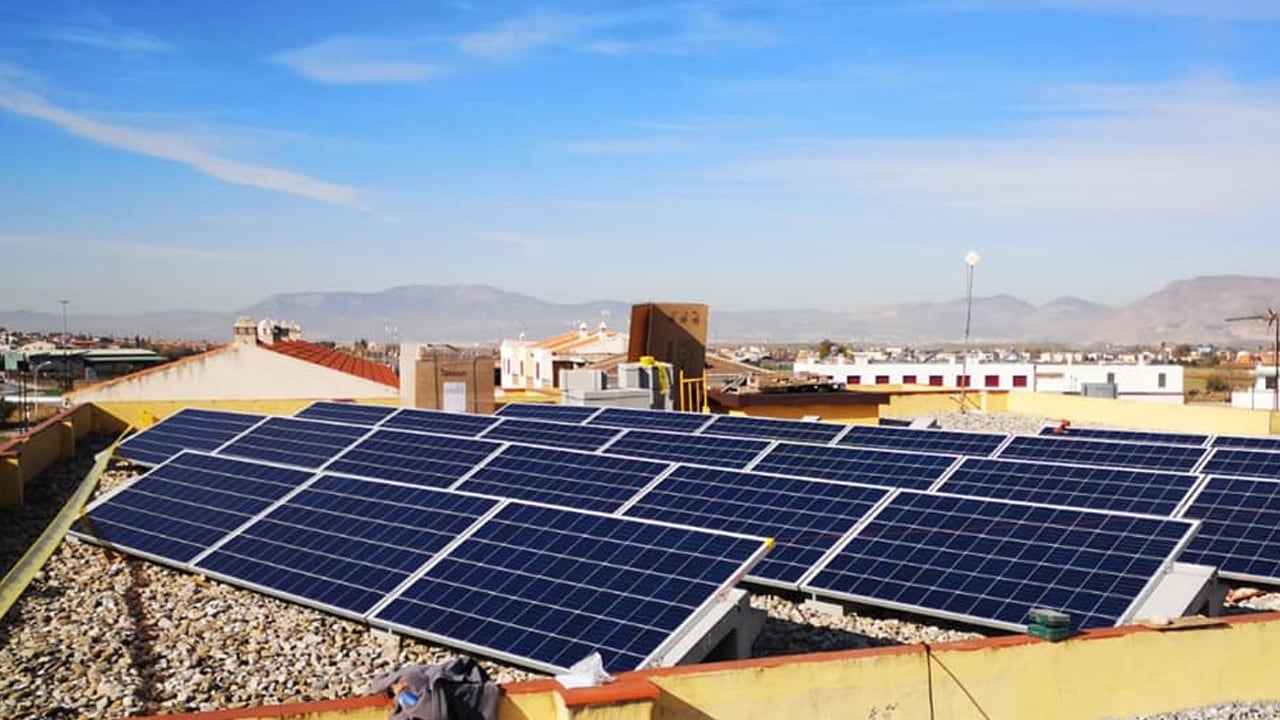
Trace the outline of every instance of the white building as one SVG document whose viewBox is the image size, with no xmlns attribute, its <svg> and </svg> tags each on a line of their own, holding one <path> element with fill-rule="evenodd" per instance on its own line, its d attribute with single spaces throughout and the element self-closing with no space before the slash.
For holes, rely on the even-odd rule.
<svg viewBox="0 0 1280 720">
<path fill-rule="evenodd" d="M 559 369 L 576 369 L 628 351 L 629 336 L 625 333 L 610 330 L 603 321 L 593 333 L 584 322 L 578 330 L 564 333 L 545 340 L 533 342 L 521 338 L 504 340 L 500 347 L 500 384 L 503 389 L 549 389 L 557 385 Z"/>
<path fill-rule="evenodd" d="M 1247 391 L 1233 391 L 1231 401 L 1232 407 L 1260 410 L 1275 410 L 1276 370 L 1273 364 L 1260 363 L 1254 370 L 1255 380 L 1253 387 Z"/>
<path fill-rule="evenodd" d="M 1117 398 L 1168 404 L 1183 404 L 1183 367 L 1178 365 L 1134 365 L 1079 363 L 1015 363 L 970 361 L 966 367 L 961 361 L 942 363 L 887 363 L 851 362 L 839 357 L 835 362 L 796 361 L 793 371 L 796 375 L 810 374 L 822 376 L 850 385 L 885 385 L 894 384 L 1071 394 L 1084 394 L 1086 385 L 1100 384 L 1115 385 Z"/>
<path fill-rule="evenodd" d="M 296 326 L 257 325 L 252 320 L 242 319 L 235 324 L 232 343 L 210 351 L 78 389 L 67 395 L 72 403 L 126 401 L 319 399 L 373 399 L 399 396 L 399 380 L 394 370 L 387 366 L 324 346 L 299 340 Z"/>
</svg>

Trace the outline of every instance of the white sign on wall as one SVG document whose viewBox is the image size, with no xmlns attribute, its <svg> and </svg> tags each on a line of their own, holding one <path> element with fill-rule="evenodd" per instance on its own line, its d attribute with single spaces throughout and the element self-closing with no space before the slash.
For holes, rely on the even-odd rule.
<svg viewBox="0 0 1280 720">
<path fill-rule="evenodd" d="M 466 412 L 466 382 L 445 382 L 443 385 L 443 402 L 442 409 L 446 411 L 455 412 Z"/>
</svg>

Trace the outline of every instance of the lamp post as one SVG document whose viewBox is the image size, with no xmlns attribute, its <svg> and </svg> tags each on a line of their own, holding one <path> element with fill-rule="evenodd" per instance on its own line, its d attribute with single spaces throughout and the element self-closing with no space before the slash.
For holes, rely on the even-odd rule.
<svg viewBox="0 0 1280 720">
<path fill-rule="evenodd" d="M 69 350 L 68 309 L 69 300 L 65 299 L 61 299 L 63 326 L 63 340 L 62 344 L 63 352 L 62 358 L 63 384 L 64 388 L 69 384 L 71 371 L 70 370 L 68 351 Z"/>
<path fill-rule="evenodd" d="M 971 382 L 967 370 L 969 351 L 969 344 L 971 324 L 972 304 L 974 271 L 981 258 L 977 252 L 971 250 L 966 254 L 964 259 L 967 267 L 967 279 L 966 308 L 962 362 L 961 389 L 961 413 L 967 412 L 967 390 Z"/>
</svg>

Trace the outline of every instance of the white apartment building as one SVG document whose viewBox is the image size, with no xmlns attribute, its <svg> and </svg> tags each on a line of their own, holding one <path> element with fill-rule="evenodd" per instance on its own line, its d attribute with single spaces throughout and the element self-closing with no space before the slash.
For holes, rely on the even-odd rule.
<svg viewBox="0 0 1280 720">
<path fill-rule="evenodd" d="M 1274 364 L 1261 363 L 1254 369 L 1255 381 L 1253 386 L 1250 390 L 1233 392 L 1231 401 L 1232 407 L 1259 410 L 1277 410 L 1275 403 L 1276 373 Z"/>
<path fill-rule="evenodd" d="M 576 331 L 563 333 L 541 341 L 528 341 L 523 338 L 503 340 L 500 347 L 500 386 L 504 389 L 547 389 L 557 386 L 559 370 L 579 368 L 609 357 L 627 353 L 630 338 L 626 333 L 610 330 L 603 321 L 593 333 L 584 322 Z"/>
<path fill-rule="evenodd" d="M 850 361 L 838 356 L 833 362 L 797 361 L 792 368 L 796 375 L 813 374 L 850 385 L 906 385 L 1073 394 L 1084 394 L 1084 385 L 1107 384 L 1116 386 L 1116 396 L 1121 399 L 1170 404 L 1183 404 L 1183 368 L 1179 365 L 1076 363 L 983 362 L 972 359 L 966 365 L 959 360 L 942 363 L 881 363 Z"/>
</svg>

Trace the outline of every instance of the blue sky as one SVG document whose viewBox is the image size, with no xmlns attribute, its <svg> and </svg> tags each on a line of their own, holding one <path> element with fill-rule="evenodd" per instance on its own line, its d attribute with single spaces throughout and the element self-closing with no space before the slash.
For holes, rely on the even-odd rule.
<svg viewBox="0 0 1280 720">
<path fill-rule="evenodd" d="M 883 303 L 950 299 L 964 293 L 964 253 L 979 250 L 976 294 L 1010 293 L 1038 302 L 1069 294 L 1109 303 L 1125 303 L 1180 277 L 1224 273 L 1280 275 L 1280 0 L 801 0 L 647 3 L 334 2 L 207 3 L 143 2 L 51 2 L 0 4 L 0 309 L 58 310 L 61 297 L 80 310 L 236 309 L 278 292 L 379 289 L 413 283 L 485 283 L 566 303 L 599 299 L 703 301 L 724 309 L 807 307 L 854 309 Z"/>
</svg>

